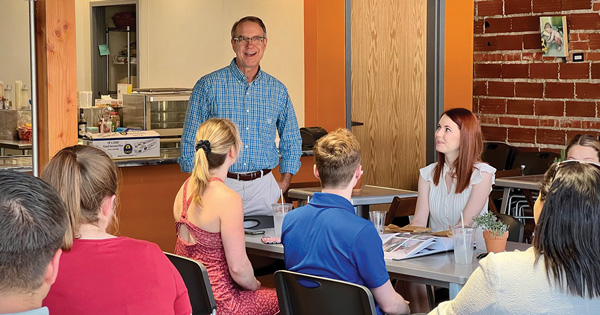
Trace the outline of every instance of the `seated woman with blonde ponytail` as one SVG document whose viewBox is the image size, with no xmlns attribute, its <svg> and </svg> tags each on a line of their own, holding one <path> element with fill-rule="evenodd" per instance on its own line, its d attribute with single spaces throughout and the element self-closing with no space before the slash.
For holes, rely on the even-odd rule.
<svg viewBox="0 0 600 315">
<path fill-rule="evenodd" d="M 117 237 L 108 233 L 107 228 L 114 222 L 119 186 L 119 170 L 110 157 L 101 149 L 91 146 L 76 145 L 62 149 L 53 157 L 44 170 L 41 177 L 58 191 L 67 206 L 69 225 L 63 240 L 63 253 L 61 257 L 58 276 L 42 304 L 50 309 L 52 314 L 162 314 L 189 315 L 192 311 L 187 290 L 179 273 L 156 244 L 126 237 Z"/>
<path fill-rule="evenodd" d="M 201 262 L 207 269 L 217 306 L 217 314 L 276 314 L 279 310 L 275 289 L 261 288 L 261 283 L 255 278 L 252 266 L 246 254 L 243 224 L 243 207 L 240 195 L 226 186 L 224 182 L 229 168 L 237 159 L 241 143 L 237 128 L 231 121 L 224 119 L 209 119 L 200 126 L 196 134 L 195 165 L 192 174 L 181 187 L 174 202 L 174 214 L 178 236 L 175 253 Z"/>
</svg>

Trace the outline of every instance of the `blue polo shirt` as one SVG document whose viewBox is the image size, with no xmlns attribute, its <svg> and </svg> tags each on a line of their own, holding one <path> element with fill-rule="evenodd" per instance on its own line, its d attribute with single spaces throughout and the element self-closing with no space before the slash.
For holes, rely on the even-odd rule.
<svg viewBox="0 0 600 315">
<path fill-rule="evenodd" d="M 385 264 L 381 240 L 372 222 L 356 215 L 352 204 L 345 198 L 339 195 L 324 193 L 315 193 L 309 204 L 289 212 L 284 218 L 281 237 L 284 248 L 285 265 L 288 270 L 335 279 L 346 281 L 365 286 L 371 289 L 379 287 L 389 280 L 389 276 Z M 381 313 L 376 302 L 377 314 Z"/>
</svg>

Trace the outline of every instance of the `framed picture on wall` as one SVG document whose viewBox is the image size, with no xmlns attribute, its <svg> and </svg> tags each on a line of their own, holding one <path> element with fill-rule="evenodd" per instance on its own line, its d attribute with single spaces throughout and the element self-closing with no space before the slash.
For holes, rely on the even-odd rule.
<svg viewBox="0 0 600 315">
<path fill-rule="evenodd" d="M 568 57 L 568 33 L 566 16 L 550 16 L 548 17 L 540 17 L 540 24 L 541 40 L 542 52 L 544 56 L 557 57 Z"/>
</svg>

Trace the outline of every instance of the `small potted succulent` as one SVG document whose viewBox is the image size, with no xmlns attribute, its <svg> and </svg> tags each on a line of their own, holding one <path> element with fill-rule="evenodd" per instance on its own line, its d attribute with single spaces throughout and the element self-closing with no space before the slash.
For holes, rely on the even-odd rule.
<svg viewBox="0 0 600 315">
<path fill-rule="evenodd" d="M 498 219 L 491 211 L 487 213 L 478 215 L 473 218 L 474 226 L 483 230 L 483 235 L 487 249 L 488 253 L 492 252 L 497 253 L 505 251 L 507 239 L 509 234 L 508 230 L 508 226 Z"/>
</svg>

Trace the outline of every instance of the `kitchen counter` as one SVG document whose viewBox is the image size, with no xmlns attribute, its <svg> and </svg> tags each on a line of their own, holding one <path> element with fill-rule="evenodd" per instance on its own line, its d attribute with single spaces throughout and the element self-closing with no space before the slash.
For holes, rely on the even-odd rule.
<svg viewBox="0 0 600 315">
<path fill-rule="evenodd" d="M 0 156 L 0 170 L 8 169 L 21 172 L 32 172 L 32 156 Z"/>
<path fill-rule="evenodd" d="M 128 159 L 121 159 L 115 160 L 115 164 L 120 167 L 127 167 L 150 166 L 162 165 L 177 164 L 177 160 L 180 155 L 180 150 L 177 148 L 160 149 L 160 157 L 151 157 Z M 32 172 L 32 156 L 0 156 L 0 169 L 9 169 L 22 172 Z M 302 151 L 302 157 L 313 156 L 313 150 Z"/>
<path fill-rule="evenodd" d="M 120 167 L 122 180 L 120 187 L 117 215 L 119 219 L 119 229 L 112 232 L 116 235 L 126 236 L 153 242 L 158 244 L 163 251 L 172 252 L 176 241 L 174 222 L 172 211 L 175 198 L 180 187 L 191 174 L 181 172 L 180 166 L 176 163 L 180 153 L 179 149 L 161 149 L 161 157 L 149 158 L 115 160 L 116 164 Z M 307 183 L 311 186 L 319 185 L 313 173 L 314 160 L 312 151 L 303 151 L 301 159 L 302 166 L 297 174 L 292 177 L 292 186 L 296 183 Z M 0 157 L 0 169 L 11 169 L 24 172 L 32 172 L 32 156 L 19 156 L 17 157 Z M 280 178 L 278 166 L 272 171 L 276 179 Z"/>
<path fill-rule="evenodd" d="M 180 150 L 177 148 L 170 148 L 166 149 L 160 149 L 160 157 L 151 157 L 128 159 L 120 159 L 114 160 L 116 165 L 120 167 L 150 166 L 161 165 L 178 164 L 177 160 L 180 155 Z"/>
<path fill-rule="evenodd" d="M 120 167 L 152 166 L 161 165 L 178 164 L 177 159 L 180 153 L 179 149 L 161 149 L 159 157 L 128 159 L 124 159 L 114 160 L 116 165 Z M 32 172 L 32 156 L 0 156 L 0 169 L 9 169 L 22 172 Z"/>
<path fill-rule="evenodd" d="M 160 157 L 149 158 L 129 159 L 123 159 L 115 160 L 115 163 L 120 167 L 150 166 L 159 165 L 177 164 L 179 162 L 177 160 L 180 155 L 180 148 L 170 148 L 166 149 L 160 149 Z M 301 156 L 313 156 L 313 151 L 311 150 L 302 151 Z"/>
</svg>

